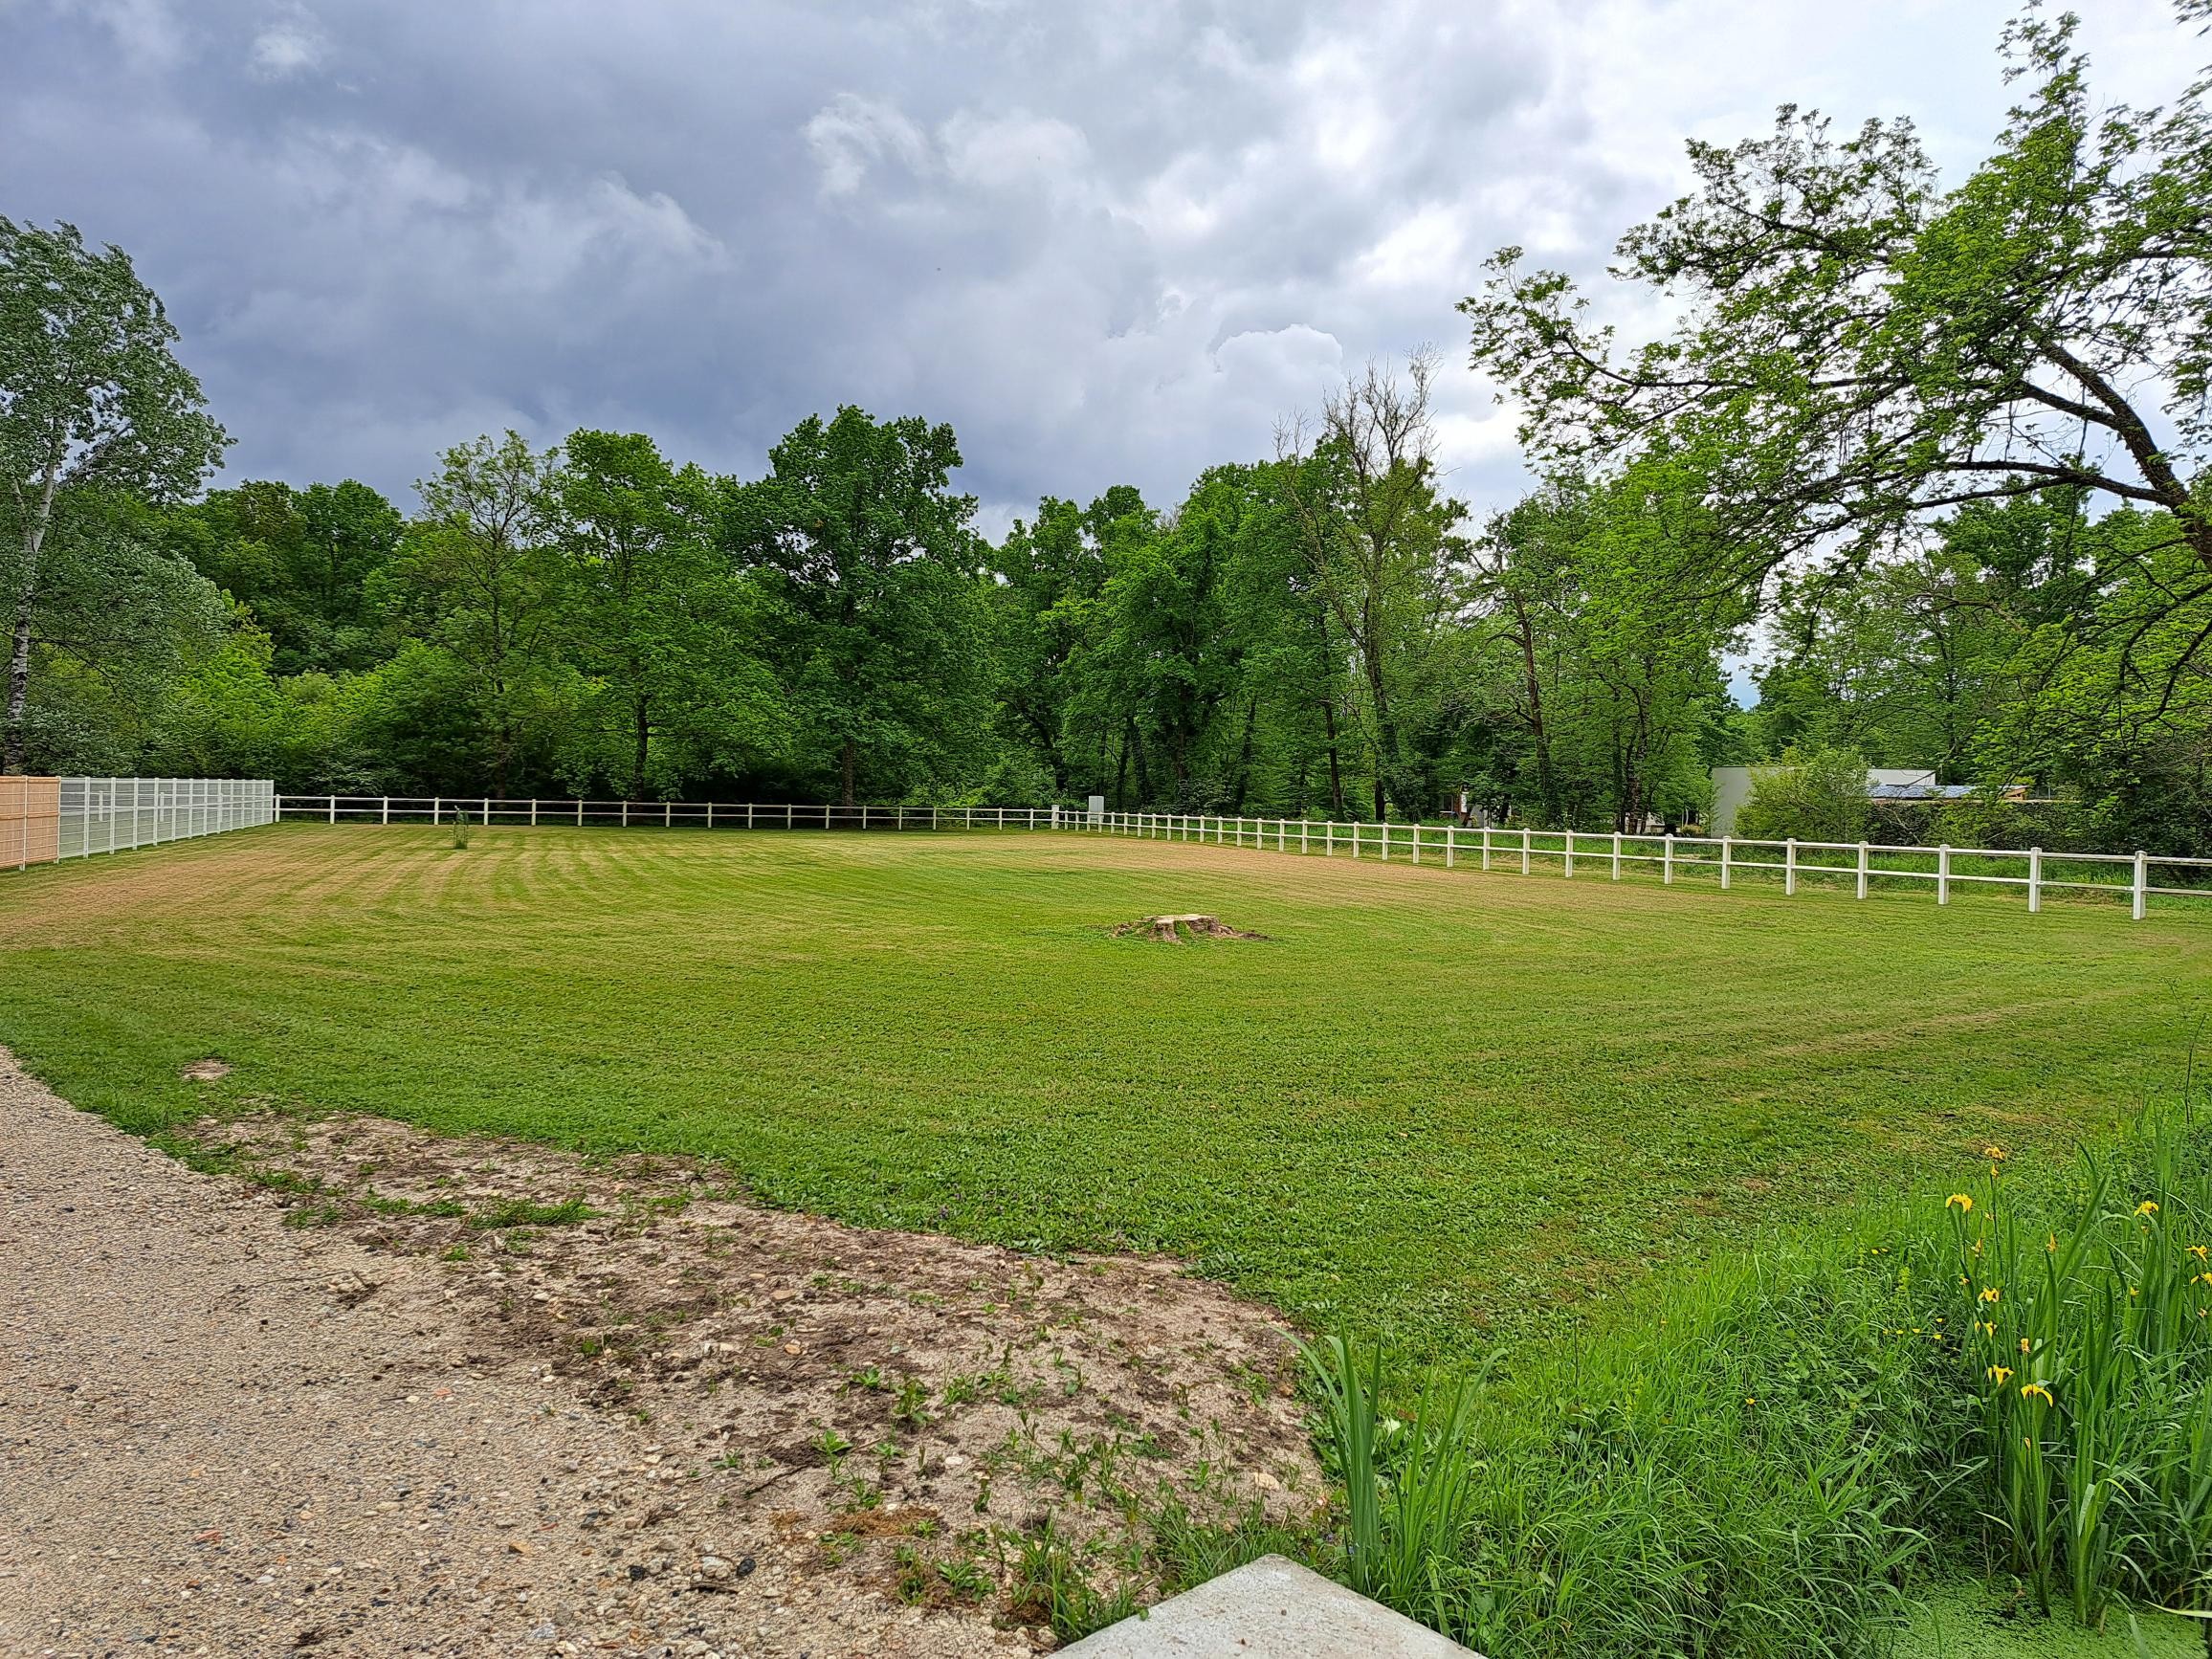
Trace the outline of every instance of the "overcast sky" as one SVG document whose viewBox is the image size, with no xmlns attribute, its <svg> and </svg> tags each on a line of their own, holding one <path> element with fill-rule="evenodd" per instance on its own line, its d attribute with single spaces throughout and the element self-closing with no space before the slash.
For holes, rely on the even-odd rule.
<svg viewBox="0 0 2212 1659">
<path fill-rule="evenodd" d="M 927 0 L 880 6 L 681 0 L 0 0 L 0 211 L 122 244 L 170 306 L 217 415 L 236 438 L 226 477 L 365 478 L 403 501 L 443 445 L 510 425 L 547 444 L 581 424 L 650 431 L 677 457 L 749 475 L 796 419 L 845 403 L 953 422 L 990 530 L 1050 493 L 1084 498 L 1123 480 L 1168 504 L 1206 464 L 1266 457 L 1273 426 L 1362 359 L 1432 342 L 1447 354 L 1445 446 L 1456 491 L 1486 512 L 1521 487 L 1509 419 L 1467 370 L 1458 300 L 1499 243 L 1597 278 L 1615 236 L 1683 188 L 1682 139 L 1755 136 L 1786 100 L 1839 116 L 1913 114 L 1947 166 L 1980 156 L 2005 106 L 1992 48 L 2006 8 L 1969 0 L 1701 0 L 1431 5 Z M 2100 93 L 2141 100 L 2171 96 L 2201 55 L 2160 0 L 2090 0 L 2083 9 Z"/>
</svg>

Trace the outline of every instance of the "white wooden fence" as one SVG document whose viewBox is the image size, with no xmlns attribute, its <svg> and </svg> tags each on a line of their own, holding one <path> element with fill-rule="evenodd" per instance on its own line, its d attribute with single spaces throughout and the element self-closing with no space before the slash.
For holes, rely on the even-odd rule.
<svg viewBox="0 0 2212 1659">
<path fill-rule="evenodd" d="M 603 802 L 570 799 L 516 800 L 488 797 L 396 797 L 286 795 L 276 799 L 282 818 L 387 824 L 411 822 L 569 826 L 801 830 L 848 829 L 885 830 L 989 829 L 1047 830 L 1075 826 L 1082 813 L 1067 807 L 840 806 L 781 803 L 776 804 L 645 802 Z"/>
<path fill-rule="evenodd" d="M 274 784 L 270 780 L 63 777 L 48 781 L 54 810 L 41 827 L 27 810 L 22 814 L 13 845 L 0 835 L 0 860 L 17 867 L 33 862 L 55 862 L 212 834 L 276 822 L 277 811 Z"/>
<path fill-rule="evenodd" d="M 1724 891 L 1743 876 L 1781 881 L 1784 894 L 1795 895 L 1809 876 L 1819 886 L 1850 884 L 1857 898 L 1866 898 L 1876 883 L 1928 883 L 1938 904 L 1948 904 L 1956 888 L 1978 885 L 2022 889 L 2030 914 L 2041 911 L 2046 895 L 2072 890 L 2128 900 L 2134 919 L 2142 920 L 2151 896 L 2212 898 L 2212 886 L 2159 885 L 2153 872 L 2200 872 L 2212 883 L 2212 859 L 2125 854 L 1801 841 L 1637 835 L 1608 832 L 1291 820 L 1145 813 L 1109 813 L 1094 828 L 1112 834 L 1233 845 L 1281 852 L 1428 862 L 1530 874 L 1553 871 L 1569 879 L 1597 868 L 1617 882 L 1626 870 L 1657 871 L 1663 884 L 1710 875 Z"/>
<path fill-rule="evenodd" d="M 2031 913 L 2041 912 L 2046 895 L 2075 892 L 2127 900 L 2134 919 L 2143 919 L 2152 896 L 2212 898 L 2212 859 L 2124 854 L 1663 835 L 1108 811 L 1096 817 L 1070 807 L 838 806 L 434 797 L 279 796 L 281 817 L 330 822 L 451 822 L 461 815 L 477 824 L 784 830 L 1062 830 L 1230 846 L 1312 856 L 1371 858 L 1565 877 L 1656 873 L 1662 884 L 1708 878 L 1726 891 L 1741 878 L 1779 882 L 1788 896 L 1806 884 L 1849 888 L 1863 899 L 1879 884 L 1925 884 L 1944 906 L 1958 890 L 1975 886 L 2020 889 Z M 2170 873 L 2203 886 L 2162 884 L 2153 876 Z"/>
</svg>

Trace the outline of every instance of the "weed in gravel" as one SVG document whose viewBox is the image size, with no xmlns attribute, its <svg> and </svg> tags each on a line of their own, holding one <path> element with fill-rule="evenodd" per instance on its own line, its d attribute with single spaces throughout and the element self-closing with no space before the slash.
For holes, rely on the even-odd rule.
<svg viewBox="0 0 2212 1659">
<path fill-rule="evenodd" d="M 920 1381 L 910 1376 L 902 1380 L 892 1411 L 893 1422 L 918 1431 L 932 1420 L 927 1408 L 928 1389 Z"/>
<path fill-rule="evenodd" d="M 1047 1520 L 1014 1539 L 1017 1547 L 1006 1610 L 1022 1623 L 1049 1626 L 1062 1642 L 1073 1642 L 1132 1615 L 1137 1609 L 1137 1588 L 1125 1582 L 1106 1591 L 1095 1585 L 1072 1544 Z"/>
<path fill-rule="evenodd" d="M 545 1205 L 520 1199 L 507 1200 L 465 1216 L 463 1226 L 473 1231 L 572 1225 L 600 1218 L 600 1213 L 580 1198 L 572 1198 L 556 1205 Z"/>
</svg>

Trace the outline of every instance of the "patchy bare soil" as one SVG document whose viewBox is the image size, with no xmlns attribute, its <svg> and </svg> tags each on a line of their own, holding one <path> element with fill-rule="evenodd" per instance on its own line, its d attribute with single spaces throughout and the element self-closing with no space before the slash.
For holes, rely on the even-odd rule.
<svg viewBox="0 0 2212 1659">
<path fill-rule="evenodd" d="M 1201 940 L 1261 940 L 1268 936 L 1231 927 L 1210 914 L 1190 913 L 1148 916 L 1115 927 L 1112 932 L 1116 938 L 1139 936 L 1156 942 L 1179 943 Z"/>
<path fill-rule="evenodd" d="M 861 1231 L 732 1201 L 714 1171 L 669 1160 L 585 1161 L 535 1145 L 434 1138 L 378 1119 L 258 1117 L 199 1126 L 194 1172 L 55 1099 L 0 1056 L 0 1256 L 11 1265 L 9 1340 L 0 1351 L 0 1653 L 96 1654 L 131 1643 L 168 1652 L 962 1654 L 1051 1647 L 1020 1566 L 1051 1549 L 1103 1584 L 1125 1577 L 1147 1515 L 1177 1505 L 1203 1521 L 1311 1514 L 1321 1488 L 1290 1390 L 1290 1347 L 1273 1316 L 1162 1262 L 1125 1258 L 1048 1260 L 921 1235 Z"/>
</svg>

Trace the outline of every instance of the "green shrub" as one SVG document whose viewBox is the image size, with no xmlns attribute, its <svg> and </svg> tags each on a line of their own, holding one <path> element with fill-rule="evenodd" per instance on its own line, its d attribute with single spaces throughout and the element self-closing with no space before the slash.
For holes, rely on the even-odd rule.
<svg viewBox="0 0 2212 1659">
<path fill-rule="evenodd" d="M 1755 769 L 1752 791 L 1736 815 L 1733 832 L 1742 838 L 1764 840 L 1799 839 L 1821 842 L 1853 843 L 1866 838 L 1872 810 L 1867 792 L 1867 764 L 1862 755 L 1847 748 L 1790 748 L 1776 765 Z"/>
</svg>

